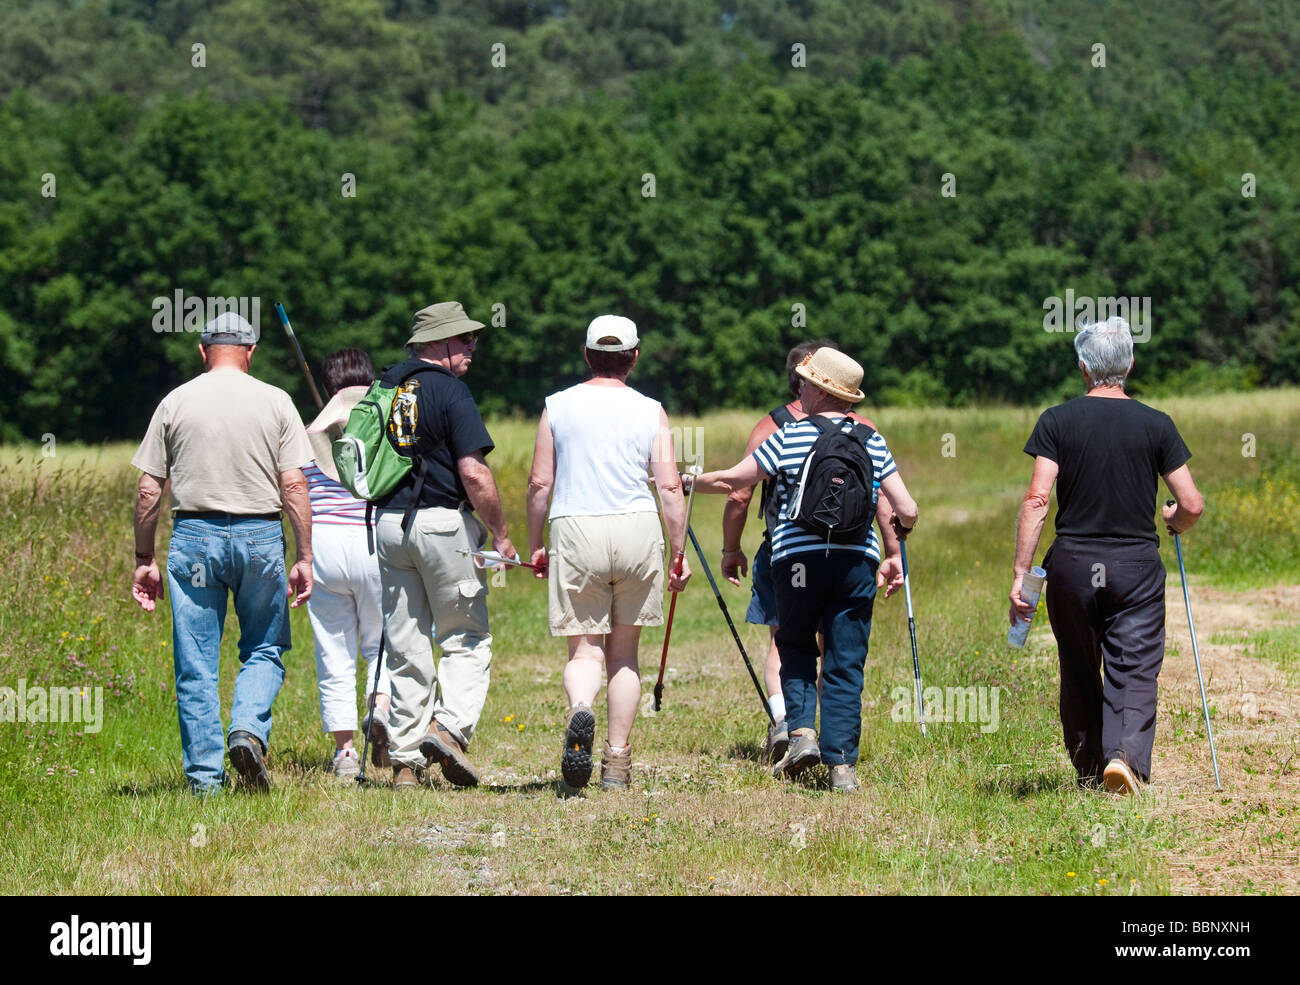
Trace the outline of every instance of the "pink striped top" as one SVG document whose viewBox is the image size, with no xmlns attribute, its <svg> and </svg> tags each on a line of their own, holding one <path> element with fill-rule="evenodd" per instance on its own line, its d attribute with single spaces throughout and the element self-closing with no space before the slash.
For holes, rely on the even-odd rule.
<svg viewBox="0 0 1300 985">
<path fill-rule="evenodd" d="M 308 483 L 313 523 L 359 526 L 365 526 L 366 502 L 355 498 L 345 487 L 328 476 L 313 461 L 302 469 Z"/>
</svg>

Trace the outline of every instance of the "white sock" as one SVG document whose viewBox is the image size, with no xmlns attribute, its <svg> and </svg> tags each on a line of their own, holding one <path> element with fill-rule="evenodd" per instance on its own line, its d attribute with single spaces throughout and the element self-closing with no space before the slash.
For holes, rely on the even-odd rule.
<svg viewBox="0 0 1300 985">
<path fill-rule="evenodd" d="M 622 755 L 627 752 L 628 748 L 630 748 L 626 746 L 622 747 L 616 747 L 611 745 L 610 750 L 613 755 Z"/>
<path fill-rule="evenodd" d="M 783 720 L 786 712 L 783 694 L 779 693 L 768 698 L 768 705 L 774 719 L 778 722 Z"/>
</svg>

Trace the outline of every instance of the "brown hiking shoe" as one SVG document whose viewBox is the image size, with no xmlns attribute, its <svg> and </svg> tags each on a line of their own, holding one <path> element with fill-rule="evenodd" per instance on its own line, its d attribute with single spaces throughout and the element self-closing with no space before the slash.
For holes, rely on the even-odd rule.
<svg viewBox="0 0 1300 985">
<path fill-rule="evenodd" d="M 860 784 L 856 777 L 854 765 L 849 764 L 838 764 L 829 766 L 829 773 L 831 790 L 842 793 L 851 793 L 860 790 Z"/>
<path fill-rule="evenodd" d="M 400 763 L 393 763 L 393 785 L 396 790 L 412 790 L 417 788 L 419 783 L 419 775 L 414 768 Z"/>
<path fill-rule="evenodd" d="M 434 718 L 429 732 L 420 745 L 420 753 L 432 762 L 438 762 L 447 781 L 459 787 L 473 787 L 479 784 L 479 775 L 464 753 L 464 748 L 457 737 Z"/>
<path fill-rule="evenodd" d="M 631 748 L 629 744 L 622 753 L 615 754 L 607 738 L 603 745 L 600 788 L 604 790 L 625 790 L 629 787 L 631 776 Z"/>
<path fill-rule="evenodd" d="M 793 779 L 812 766 L 820 762 L 820 751 L 815 730 L 811 728 L 799 728 L 790 733 L 790 742 L 786 754 L 773 768 L 773 775 L 778 778 L 784 776 Z"/>
</svg>

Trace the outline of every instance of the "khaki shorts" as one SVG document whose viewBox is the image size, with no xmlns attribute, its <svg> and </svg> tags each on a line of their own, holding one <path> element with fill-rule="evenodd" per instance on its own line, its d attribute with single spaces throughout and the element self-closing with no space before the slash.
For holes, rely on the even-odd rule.
<svg viewBox="0 0 1300 985">
<path fill-rule="evenodd" d="M 663 621 L 663 539 L 658 513 L 643 512 L 631 514 L 561 517 L 551 520 L 549 563 L 549 623 L 552 636 L 567 636 L 610 633 L 613 625 L 659 626 Z"/>
</svg>

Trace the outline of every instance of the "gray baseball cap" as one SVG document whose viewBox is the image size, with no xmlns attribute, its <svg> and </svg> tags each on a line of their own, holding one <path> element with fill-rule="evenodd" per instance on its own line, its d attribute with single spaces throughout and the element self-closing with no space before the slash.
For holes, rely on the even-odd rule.
<svg viewBox="0 0 1300 985">
<path fill-rule="evenodd" d="M 204 345 L 255 345 L 258 341 L 258 332 L 245 318 L 234 312 L 225 312 L 205 324 L 199 342 Z"/>
</svg>

